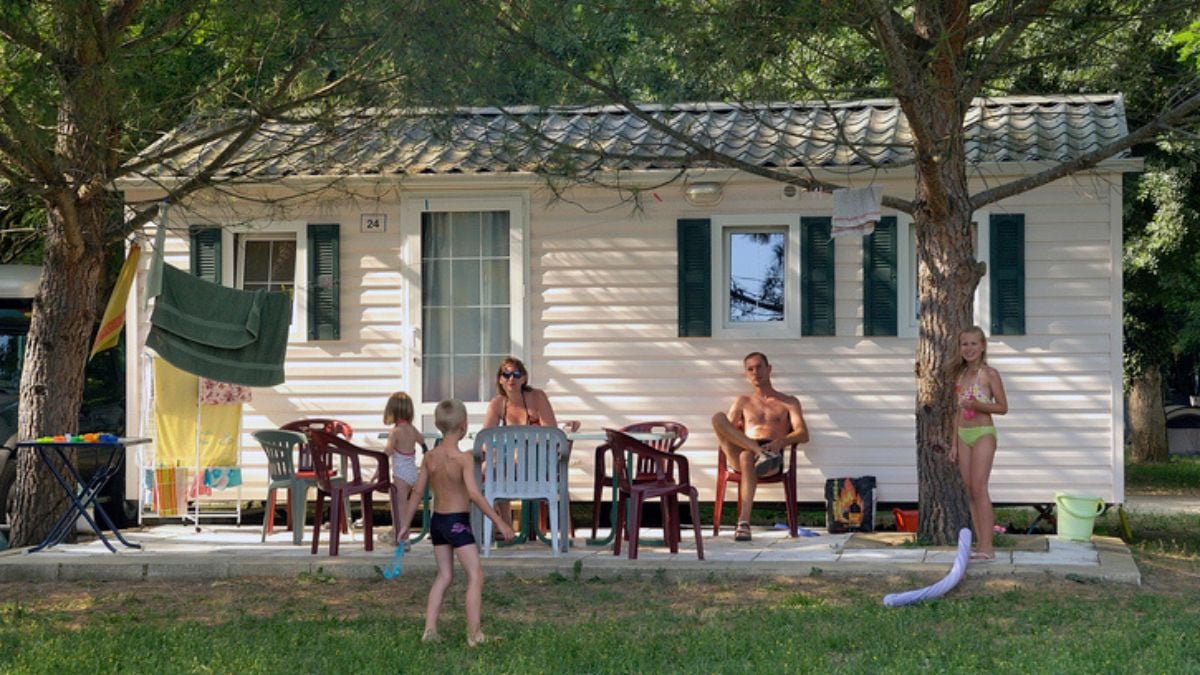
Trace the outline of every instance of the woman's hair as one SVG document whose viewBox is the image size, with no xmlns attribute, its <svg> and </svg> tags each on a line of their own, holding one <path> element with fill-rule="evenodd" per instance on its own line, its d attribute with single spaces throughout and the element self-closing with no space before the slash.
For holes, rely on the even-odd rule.
<svg viewBox="0 0 1200 675">
<path fill-rule="evenodd" d="M 982 349 L 980 357 L 980 365 L 987 365 L 987 347 L 988 343 L 986 335 L 981 327 L 976 325 L 959 331 L 954 342 L 954 357 L 949 360 L 949 369 L 952 379 L 956 381 L 961 374 L 966 370 L 967 366 L 965 359 L 962 357 L 959 344 L 963 335 L 973 333 L 978 335 L 982 344 Z"/>
<path fill-rule="evenodd" d="M 386 404 L 383 418 L 384 424 L 394 424 L 401 420 L 411 423 L 415 415 L 415 411 L 413 402 L 409 395 L 404 392 L 396 392 L 391 395 Z"/>
<path fill-rule="evenodd" d="M 440 402 L 434 410 L 434 422 L 438 430 L 445 434 L 460 428 L 467 421 L 467 412 L 464 404 L 459 399 L 448 399 Z"/>
<path fill-rule="evenodd" d="M 514 371 L 518 371 L 522 373 L 525 380 L 521 387 L 522 391 L 527 392 L 533 389 L 529 383 L 529 372 L 521 360 L 512 356 L 508 356 L 500 364 L 495 377 L 496 381 L 497 392 L 502 396 L 506 396 L 506 391 L 501 383 L 501 374 L 508 368 Z"/>
</svg>

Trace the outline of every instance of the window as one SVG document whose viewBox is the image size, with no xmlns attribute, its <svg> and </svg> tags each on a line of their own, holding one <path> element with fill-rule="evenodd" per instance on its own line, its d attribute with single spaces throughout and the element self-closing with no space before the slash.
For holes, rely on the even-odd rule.
<svg viewBox="0 0 1200 675">
<path fill-rule="evenodd" d="M 236 286 L 245 290 L 264 290 L 270 292 L 283 292 L 294 296 L 295 284 L 297 247 L 294 234 L 244 234 L 236 235 L 238 248 L 235 266 L 237 275 Z"/>
<path fill-rule="evenodd" d="M 488 401 L 494 392 L 493 372 L 499 361 L 512 352 L 510 268 L 510 213 L 506 211 L 451 211 L 421 213 L 421 307 L 423 332 L 422 349 L 422 401 L 430 404 L 451 397 L 468 402 Z"/>
<path fill-rule="evenodd" d="M 973 215 L 974 250 L 977 260 L 986 263 L 986 272 L 975 291 L 973 322 L 994 334 L 1024 334 L 1024 214 L 993 214 L 981 209 Z M 899 313 L 899 336 L 914 337 L 918 334 L 920 311 L 918 288 L 918 270 L 916 233 L 909 217 L 901 214 L 899 222 L 902 232 L 908 232 L 899 236 Z"/>
<path fill-rule="evenodd" d="M 713 269 L 721 270 L 718 283 L 714 285 L 714 308 L 719 314 L 715 322 L 718 334 L 763 336 L 780 335 L 796 335 L 799 331 L 799 220 L 796 216 L 760 215 L 756 216 L 725 216 L 714 218 Z"/>
<path fill-rule="evenodd" d="M 260 289 L 291 294 L 293 301 L 291 337 L 300 340 L 335 340 L 340 338 L 339 297 L 339 224 L 323 225 L 286 221 L 249 224 L 229 227 L 193 227 L 191 231 L 190 261 L 193 274 L 220 284 L 250 290 Z"/>
<path fill-rule="evenodd" d="M 833 242 L 829 235 L 829 217 L 800 217 L 789 214 L 766 214 L 750 216 L 720 216 L 713 219 L 685 219 L 678 221 L 678 285 L 679 336 L 684 337 L 724 336 L 791 337 L 799 335 L 833 335 L 834 327 Z"/>
<path fill-rule="evenodd" d="M 728 325 L 785 321 L 785 311 L 787 233 L 785 229 L 754 230 L 728 229 L 725 234 L 727 258 L 726 263 L 727 276 L 726 292 Z"/>
</svg>

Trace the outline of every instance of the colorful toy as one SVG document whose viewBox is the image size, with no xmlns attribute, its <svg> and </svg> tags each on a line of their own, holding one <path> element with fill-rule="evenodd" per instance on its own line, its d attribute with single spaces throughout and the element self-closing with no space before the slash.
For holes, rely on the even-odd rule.
<svg viewBox="0 0 1200 675">
<path fill-rule="evenodd" d="M 86 434 L 72 435 L 61 434 L 50 436 L 42 436 L 35 439 L 36 443 L 52 444 L 73 443 L 117 443 L 120 439 L 116 434 L 95 432 Z"/>
<path fill-rule="evenodd" d="M 388 566 L 383 569 L 382 573 L 385 579 L 391 579 L 399 577 L 402 572 L 402 560 L 406 550 L 406 543 L 402 542 L 396 546 L 394 555 Z"/>
</svg>

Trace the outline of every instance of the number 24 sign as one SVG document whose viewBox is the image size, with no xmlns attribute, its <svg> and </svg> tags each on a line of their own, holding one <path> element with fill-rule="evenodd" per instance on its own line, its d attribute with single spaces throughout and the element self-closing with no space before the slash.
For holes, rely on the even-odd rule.
<svg viewBox="0 0 1200 675">
<path fill-rule="evenodd" d="M 386 232 L 387 228 L 387 214 L 361 214 L 361 222 L 360 231 L 365 233 L 368 232 Z"/>
</svg>

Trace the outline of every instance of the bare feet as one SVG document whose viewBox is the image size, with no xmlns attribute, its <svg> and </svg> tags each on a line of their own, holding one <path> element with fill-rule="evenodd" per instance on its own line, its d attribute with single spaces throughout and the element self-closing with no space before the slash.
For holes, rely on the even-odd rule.
<svg viewBox="0 0 1200 675">
<path fill-rule="evenodd" d="M 435 629 L 426 629 L 423 634 L 421 638 L 422 642 L 440 642 L 441 638 L 440 637 Z"/>
<path fill-rule="evenodd" d="M 478 631 L 472 635 L 468 635 L 467 641 L 468 647 L 474 647 L 483 644 L 488 640 L 482 631 Z"/>
</svg>

